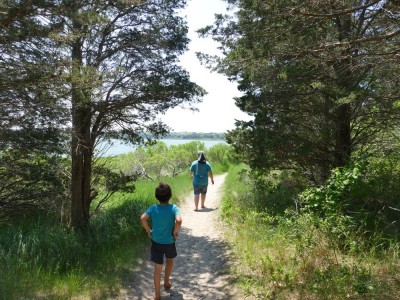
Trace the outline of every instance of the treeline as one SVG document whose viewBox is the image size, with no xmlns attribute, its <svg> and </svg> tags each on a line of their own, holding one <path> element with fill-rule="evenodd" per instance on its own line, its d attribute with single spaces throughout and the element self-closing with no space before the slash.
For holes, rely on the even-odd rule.
<svg viewBox="0 0 400 300">
<path fill-rule="evenodd" d="M 236 153 L 247 166 L 239 171 L 227 191 L 224 213 L 227 221 L 232 223 L 238 255 L 241 259 L 240 276 L 247 291 L 258 299 L 396 299 L 400 297 L 397 286 L 400 281 L 398 275 L 400 235 L 400 141 L 399 137 L 400 119 L 399 41 L 400 6 L 397 1 L 256 1 L 238 0 L 229 2 L 236 16 L 218 15 L 215 24 L 199 30 L 202 34 L 211 36 L 218 42 L 225 56 L 217 58 L 203 55 L 204 63 L 214 62 L 211 68 L 237 80 L 242 95 L 236 99 L 237 107 L 255 117 L 250 121 L 237 121 L 235 129 L 226 134 L 227 142 L 233 145 Z"/>
<path fill-rule="evenodd" d="M 301 5 L 288 1 L 264 2 L 240 0 L 231 3 L 238 11 L 236 17 L 218 16 L 215 25 L 200 29 L 201 34 L 211 36 L 218 42 L 226 55 L 221 58 L 202 56 L 205 61 L 214 63 L 213 68 L 238 81 L 242 95 L 236 99 L 237 107 L 255 117 L 249 121 L 237 121 L 235 129 L 226 134 L 226 141 L 233 146 L 238 157 L 249 166 L 257 191 L 262 198 L 257 208 L 282 214 L 287 209 L 295 209 L 296 213 L 311 211 L 319 218 L 332 221 L 332 228 L 352 226 L 364 234 L 367 240 L 378 233 L 382 239 L 399 237 L 400 227 L 400 202 L 398 185 L 394 184 L 400 172 L 399 142 L 400 112 L 399 48 L 400 32 L 397 25 L 400 21 L 400 6 L 392 1 L 332 1 L 328 3 L 315 1 L 305 2 Z M 294 192 L 293 199 L 283 203 L 273 205 L 269 195 L 276 178 L 280 178 L 279 188 L 290 186 Z"/>
<path fill-rule="evenodd" d="M 6 217 L 22 215 L 34 209 L 65 211 L 65 221 L 76 230 L 84 230 L 90 221 L 92 203 L 99 191 L 94 188 L 100 177 L 113 175 L 111 171 L 95 166 L 95 148 L 99 143 L 113 139 L 120 139 L 135 145 L 142 145 L 151 138 L 158 139 L 167 134 L 167 126 L 157 121 L 157 116 L 176 106 L 199 102 L 206 91 L 190 80 L 188 73 L 178 65 L 178 57 L 186 50 L 188 43 L 186 24 L 176 11 L 184 7 L 186 1 L 121 1 L 115 2 L 93 1 L 32 1 L 27 3 L 15 0 L 1 3 L 0 28 L 0 105 L 0 203 L 1 213 Z M 122 184 L 129 179 L 120 177 Z"/>
<path fill-rule="evenodd" d="M 225 134 L 223 133 L 214 133 L 210 132 L 210 133 L 190 132 L 170 132 L 172 133 L 168 133 L 165 137 L 165 139 L 174 139 L 195 140 L 219 140 L 224 141 L 225 139 Z"/>
</svg>

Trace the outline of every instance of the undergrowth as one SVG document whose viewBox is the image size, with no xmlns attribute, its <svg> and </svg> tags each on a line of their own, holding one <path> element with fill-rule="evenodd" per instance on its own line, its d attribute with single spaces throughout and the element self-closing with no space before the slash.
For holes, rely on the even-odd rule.
<svg viewBox="0 0 400 300">
<path fill-rule="evenodd" d="M 138 258 L 142 257 L 144 245 L 149 241 L 144 231 L 141 227 L 139 218 L 148 206 L 157 202 L 154 196 L 154 189 L 158 182 L 143 181 L 138 183 L 134 193 L 116 193 L 106 206 L 99 213 L 92 215 L 89 227 L 83 232 L 76 232 L 59 224 L 51 218 L 44 216 L 39 218 L 23 220 L 17 224 L 11 224 L 0 228 L 0 299 L 70 299 L 78 295 L 82 299 L 97 299 L 112 298 L 119 293 L 120 288 L 125 284 L 126 278 L 133 278 L 132 269 Z M 174 178 L 163 178 L 162 180 L 169 183 L 173 190 L 172 203 L 177 203 L 182 196 L 187 194 L 191 188 L 190 179 L 188 173 Z"/>
<path fill-rule="evenodd" d="M 371 237 L 368 241 L 363 243 L 364 247 L 354 247 L 359 251 L 349 251 L 349 247 L 344 247 L 340 238 L 333 235 L 333 224 L 311 212 L 299 212 L 296 208 L 296 198 L 292 192 L 279 190 L 287 188 L 293 190 L 293 186 L 286 185 L 276 189 L 277 185 L 271 184 L 269 188 L 270 193 L 262 194 L 255 188 L 253 179 L 244 170 L 245 166 L 239 166 L 231 170 L 226 181 L 222 212 L 222 216 L 230 225 L 229 237 L 239 262 L 236 267 L 237 276 L 241 286 L 247 294 L 259 299 L 400 299 L 398 287 L 400 283 L 400 268 L 399 241 L 394 237 L 385 239 L 385 247 L 381 247 L 382 239 Z M 272 209 L 274 201 L 283 195 L 292 195 L 293 199 L 286 199 L 286 203 L 292 203 L 283 215 L 280 207 L 275 215 Z M 357 229 L 349 227 L 346 244 L 361 243 Z M 263 200 L 264 204 L 256 203 Z"/>
</svg>

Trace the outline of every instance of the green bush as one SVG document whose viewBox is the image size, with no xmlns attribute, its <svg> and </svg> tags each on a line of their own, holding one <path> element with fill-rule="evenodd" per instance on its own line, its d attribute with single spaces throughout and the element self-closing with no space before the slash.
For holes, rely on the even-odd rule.
<svg viewBox="0 0 400 300">
<path fill-rule="evenodd" d="M 328 198 L 322 196 L 323 189 L 310 189 L 318 192 L 319 198 L 312 202 L 314 211 L 299 213 L 295 210 L 286 210 L 286 214 L 274 214 L 267 210 L 261 210 L 257 203 L 264 203 L 265 199 L 256 199 L 261 195 L 255 188 L 254 180 L 244 166 L 235 166 L 230 171 L 226 181 L 222 209 L 223 218 L 230 224 L 229 239 L 239 262 L 235 265 L 238 281 L 246 293 L 257 299 L 399 299 L 398 284 L 400 280 L 398 273 L 400 243 L 394 238 L 388 239 L 389 246 L 384 248 L 377 245 L 382 241 L 378 232 L 367 238 L 360 228 L 352 225 L 353 217 L 337 213 L 337 202 L 329 203 L 325 211 L 318 210 L 325 205 L 316 200 Z M 334 173 L 337 178 L 343 178 L 340 182 L 330 182 L 330 198 L 336 199 L 337 195 L 358 195 L 363 192 L 364 182 L 358 174 L 363 172 L 349 169 L 345 175 Z M 279 177 L 282 173 L 268 175 L 268 183 L 275 177 L 276 183 L 266 189 L 275 191 L 275 186 L 285 182 L 285 178 Z M 343 237 L 346 241 L 346 251 L 339 245 Z M 348 186 L 357 187 L 350 192 Z M 289 194 L 291 198 L 287 200 L 290 204 L 293 195 Z M 346 207 L 346 200 L 342 205 Z"/>
<path fill-rule="evenodd" d="M 207 160 L 208 160 L 213 163 L 217 163 L 224 164 L 231 162 L 232 158 L 232 146 L 223 143 L 219 143 L 209 148 L 206 153 Z"/>
<path fill-rule="evenodd" d="M 284 215 L 286 210 L 296 210 L 296 203 L 297 195 L 302 188 L 302 184 L 301 181 L 289 172 L 275 171 L 271 172 L 268 174 L 261 174 L 251 171 L 242 171 L 240 174 L 240 180 L 247 184 L 249 191 L 245 203 L 249 208 L 261 212 L 267 212 L 272 215 Z"/>
<path fill-rule="evenodd" d="M 322 186 L 307 189 L 301 193 L 300 198 L 305 211 L 315 213 L 332 237 L 341 242 L 343 247 L 352 248 L 356 245 L 360 247 L 380 247 L 388 244 L 388 238 L 397 238 L 400 231 L 400 224 L 398 220 L 400 216 L 400 187 L 398 183 L 400 179 L 400 168 L 390 165 L 387 160 L 360 158 L 355 160 L 347 167 L 334 169 L 326 183 Z"/>
<path fill-rule="evenodd" d="M 68 179 L 65 175 L 67 169 L 65 160 L 56 155 L 51 155 L 26 151 L 26 149 L 4 151 L 0 153 L 0 214 L 0 223 L 18 220 L 44 211 L 59 214 L 64 201 L 67 196 Z"/>
</svg>

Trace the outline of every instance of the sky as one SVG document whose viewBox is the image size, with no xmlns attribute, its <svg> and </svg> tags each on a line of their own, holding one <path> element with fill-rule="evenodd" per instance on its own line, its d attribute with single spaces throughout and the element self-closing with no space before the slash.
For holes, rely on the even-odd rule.
<svg viewBox="0 0 400 300">
<path fill-rule="evenodd" d="M 234 97 L 241 95 L 237 88 L 237 84 L 229 81 L 224 75 L 213 72 L 202 66 L 196 56 L 195 52 L 202 52 L 210 54 L 218 54 L 217 43 L 210 38 L 199 38 L 195 31 L 203 27 L 214 23 L 214 14 L 219 13 L 226 13 L 226 3 L 219 0 L 188 0 L 187 7 L 182 11 L 182 15 L 186 17 L 189 29 L 188 37 L 190 38 L 189 50 L 180 58 L 181 64 L 190 74 L 190 79 L 197 84 L 205 89 L 208 94 L 203 97 L 202 103 L 194 105 L 199 110 L 195 112 L 178 107 L 170 110 L 159 118 L 170 127 L 175 132 L 212 132 L 221 133 L 235 128 L 235 119 L 242 120 L 248 120 L 251 118 L 234 105 Z"/>
</svg>

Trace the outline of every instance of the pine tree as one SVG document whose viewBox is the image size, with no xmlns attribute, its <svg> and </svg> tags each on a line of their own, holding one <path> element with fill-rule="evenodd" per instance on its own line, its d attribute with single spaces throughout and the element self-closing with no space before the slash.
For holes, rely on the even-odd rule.
<svg viewBox="0 0 400 300">
<path fill-rule="evenodd" d="M 255 120 L 248 122 L 238 122 L 236 129 L 228 133 L 227 140 L 234 144 L 238 152 L 254 167 L 260 169 L 282 168 L 306 171 L 314 181 L 322 181 L 328 177 L 331 168 L 347 165 L 353 152 L 372 146 L 378 133 L 397 125 L 399 110 L 394 106 L 400 93 L 398 76 L 399 66 L 399 6 L 396 1 L 313 1 L 263 1 L 233 0 L 229 2 L 237 8 L 235 19 L 218 15 L 215 26 L 204 28 L 201 32 L 212 36 L 221 43 L 225 56 L 215 68 L 239 83 L 239 88 L 244 94 L 236 100 L 239 108 L 253 116 Z"/>
<path fill-rule="evenodd" d="M 3 58 L 1 62 L 3 68 L 8 68 L 9 83 L 18 76 L 19 65 L 24 70 L 32 71 L 32 76 L 25 75 L 19 86 L 10 86 L 10 91 L 20 92 L 25 91 L 27 98 L 18 96 L 14 99 L 3 92 L 4 99 L 10 102 L 13 112 L 20 114 L 18 103 L 26 104 L 33 99 L 41 109 L 49 98 L 50 106 L 58 106 L 55 110 L 50 110 L 52 122 L 56 122 L 55 128 L 70 132 L 71 178 L 71 223 L 74 228 L 84 228 L 89 220 L 90 205 L 94 197 L 91 182 L 94 151 L 96 144 L 101 140 L 112 138 L 121 138 L 136 144 L 143 141 L 143 131 L 156 137 L 166 133 L 168 128 L 156 119 L 157 115 L 184 102 L 199 101 L 204 91 L 189 80 L 189 74 L 177 65 L 177 59 L 186 49 L 188 43 L 186 23 L 176 14 L 185 4 L 185 0 L 158 0 L 142 1 L 138 0 L 100 1 L 64 0 L 60 1 L 10 1 L 5 14 L 0 21 L 6 37 L 2 42 Z M 68 118 L 66 123 L 60 116 L 66 111 Z M 39 118 L 33 118 L 34 125 L 39 126 Z M 47 98 L 41 98 L 36 95 L 36 91 Z M 12 115 L 11 110 L 6 116 Z"/>
</svg>

